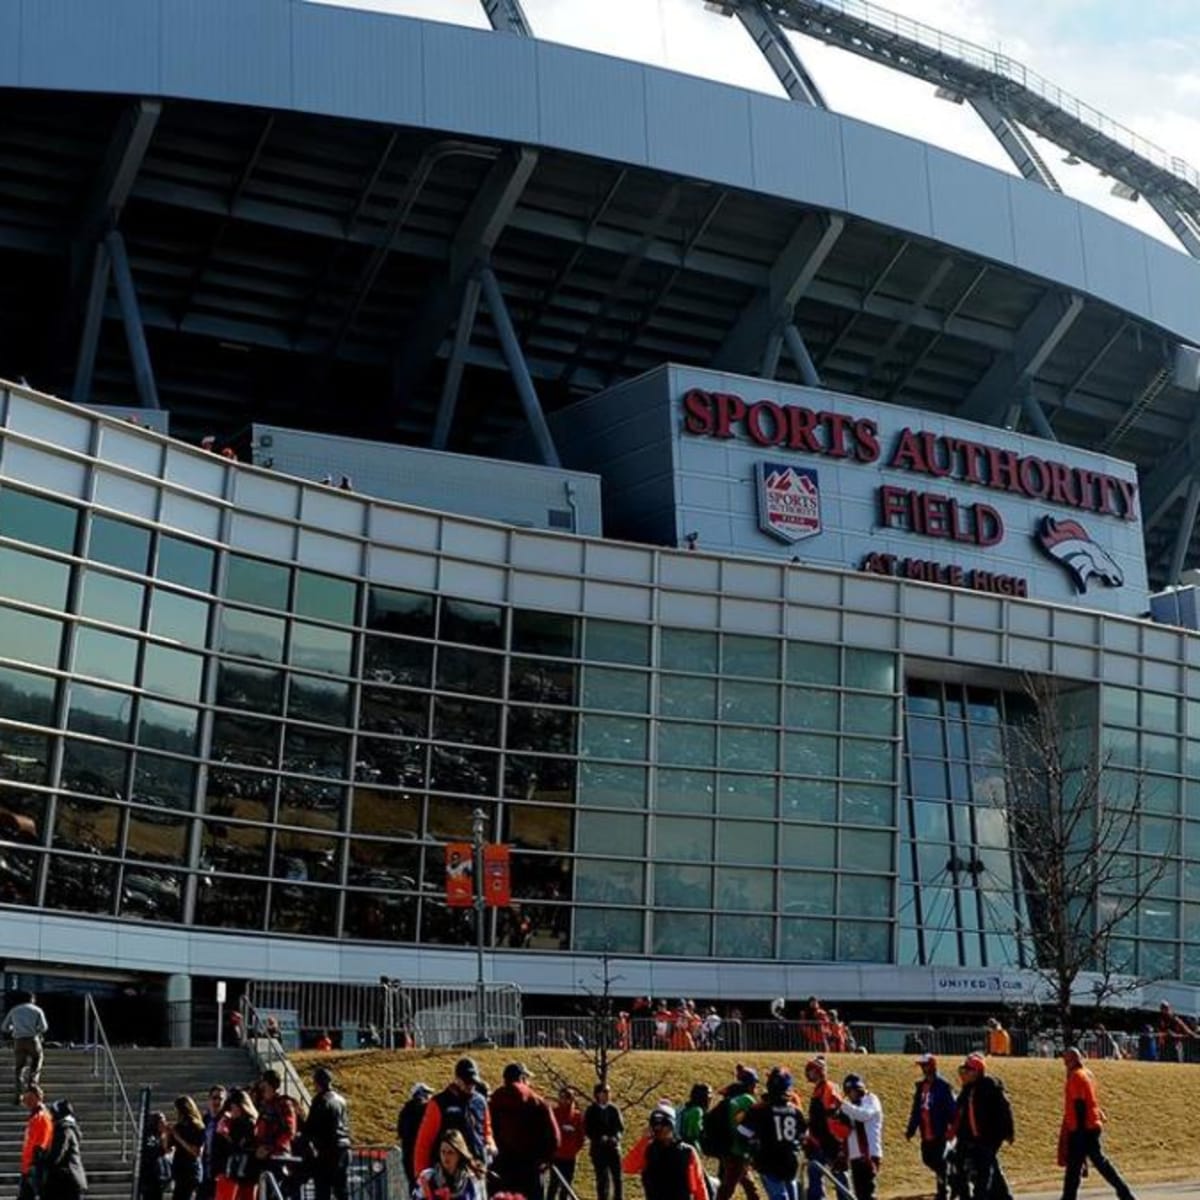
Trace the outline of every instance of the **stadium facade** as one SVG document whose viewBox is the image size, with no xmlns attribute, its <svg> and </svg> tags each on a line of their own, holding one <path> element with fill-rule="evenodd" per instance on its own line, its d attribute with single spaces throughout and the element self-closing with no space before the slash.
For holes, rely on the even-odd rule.
<svg viewBox="0 0 1200 1200">
<path fill-rule="evenodd" d="M 1200 262 L 1042 187 L 821 109 L 525 39 L 284 0 L 239 0 L 213 22 L 214 0 L 0 3 L 5 283 L 1 366 L 40 385 L 4 387 L 0 457 L 0 949 L 10 982 L 58 975 L 161 982 L 174 997 L 210 995 L 215 979 L 473 979 L 473 920 L 444 904 L 444 844 L 470 837 L 474 809 L 513 851 L 514 908 L 488 913 L 486 975 L 543 995 L 571 994 L 611 955 L 628 993 L 738 1000 L 818 993 L 863 1006 L 1031 996 L 1013 911 L 1022 901 L 997 793 L 1005 716 L 1028 673 L 1067 682 L 1093 751 L 1148 784 L 1131 856 L 1170 863 L 1127 931 L 1128 969 L 1157 981 L 1142 997 L 1196 1009 L 1200 992 L 1200 638 L 1150 619 L 1151 594 L 1188 562 L 1198 500 L 1189 346 L 1200 340 Z M 46 397 L 49 390 L 92 405 L 141 403 L 132 420 Z M 382 482 L 360 493 L 322 482 L 363 468 Z M 456 455 L 364 444 L 382 424 L 393 438 Z M 243 461 L 198 447 L 208 431 Z"/>
</svg>

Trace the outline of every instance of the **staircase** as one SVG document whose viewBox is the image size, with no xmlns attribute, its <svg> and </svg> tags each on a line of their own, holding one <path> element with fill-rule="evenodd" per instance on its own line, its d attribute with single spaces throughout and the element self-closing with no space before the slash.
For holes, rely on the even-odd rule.
<svg viewBox="0 0 1200 1200">
<path fill-rule="evenodd" d="M 117 1098 L 118 1129 L 114 1134 L 112 1097 L 105 1097 L 102 1078 L 92 1076 L 93 1053 L 76 1049 L 47 1049 L 41 1079 L 48 1102 L 65 1097 L 72 1102 L 81 1133 L 83 1160 L 89 1183 L 89 1200 L 130 1200 L 132 1163 L 138 1145 L 130 1132 L 126 1137 L 126 1157 L 122 1159 L 121 1126 L 128 1121 Z M 211 1084 L 244 1084 L 256 1076 L 250 1057 L 245 1049 L 116 1049 L 114 1053 L 133 1111 L 137 1114 L 141 1087 L 151 1086 L 151 1108 L 173 1115 L 173 1100 L 180 1094 L 194 1095 L 201 1109 Z M 11 1051 L 0 1047 L 0 1076 L 5 1082 L 0 1091 L 0 1194 L 11 1197 L 17 1194 L 20 1155 L 27 1110 L 11 1102 Z"/>
</svg>

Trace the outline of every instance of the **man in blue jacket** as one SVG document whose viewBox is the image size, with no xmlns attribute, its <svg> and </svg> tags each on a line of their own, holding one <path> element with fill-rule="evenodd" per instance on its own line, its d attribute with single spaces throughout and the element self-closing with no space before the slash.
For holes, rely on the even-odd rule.
<svg viewBox="0 0 1200 1200">
<path fill-rule="evenodd" d="M 947 1200 L 947 1184 L 945 1154 L 948 1131 L 955 1116 L 956 1098 L 951 1084 L 939 1074 L 936 1055 L 925 1053 L 915 1060 L 921 1069 L 922 1076 L 915 1084 L 913 1101 L 905 1136 L 910 1141 L 919 1131 L 922 1162 L 936 1175 L 936 1200 Z"/>
</svg>

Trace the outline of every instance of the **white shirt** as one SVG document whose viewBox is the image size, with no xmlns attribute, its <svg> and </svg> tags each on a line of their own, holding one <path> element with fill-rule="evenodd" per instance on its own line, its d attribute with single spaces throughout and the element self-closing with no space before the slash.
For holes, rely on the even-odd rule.
<svg viewBox="0 0 1200 1200">
<path fill-rule="evenodd" d="M 847 1139 L 848 1157 L 852 1160 L 863 1157 L 857 1125 L 862 1125 L 865 1131 L 867 1147 L 866 1158 L 882 1158 L 883 1152 L 882 1140 L 883 1112 L 879 1099 L 874 1093 L 866 1092 L 858 1105 L 844 1099 L 840 1107 L 842 1113 L 854 1123 Z"/>
</svg>

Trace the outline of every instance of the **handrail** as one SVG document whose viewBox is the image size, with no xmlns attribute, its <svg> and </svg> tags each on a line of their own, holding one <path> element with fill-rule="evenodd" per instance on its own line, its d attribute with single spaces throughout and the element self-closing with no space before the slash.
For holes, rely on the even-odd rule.
<svg viewBox="0 0 1200 1200">
<path fill-rule="evenodd" d="M 260 1072 L 270 1069 L 276 1070 L 281 1078 L 283 1094 L 288 1095 L 299 1102 L 306 1112 L 311 1102 L 311 1095 L 288 1057 L 280 1039 L 267 1033 L 267 1027 L 256 1007 L 244 993 L 239 999 L 238 1008 L 241 1022 L 240 1033 L 243 1044 L 250 1052 L 256 1067 Z"/>
<path fill-rule="evenodd" d="M 99 1076 L 103 1067 L 104 1096 L 111 1097 L 112 1132 L 121 1134 L 121 1158 L 123 1162 L 129 1159 L 130 1146 L 140 1145 L 141 1131 L 100 1017 L 91 993 L 84 993 L 84 1046 L 91 1046 L 93 1053 L 92 1076 Z M 118 1097 L 124 1110 L 125 1122 L 120 1121 Z"/>
</svg>

